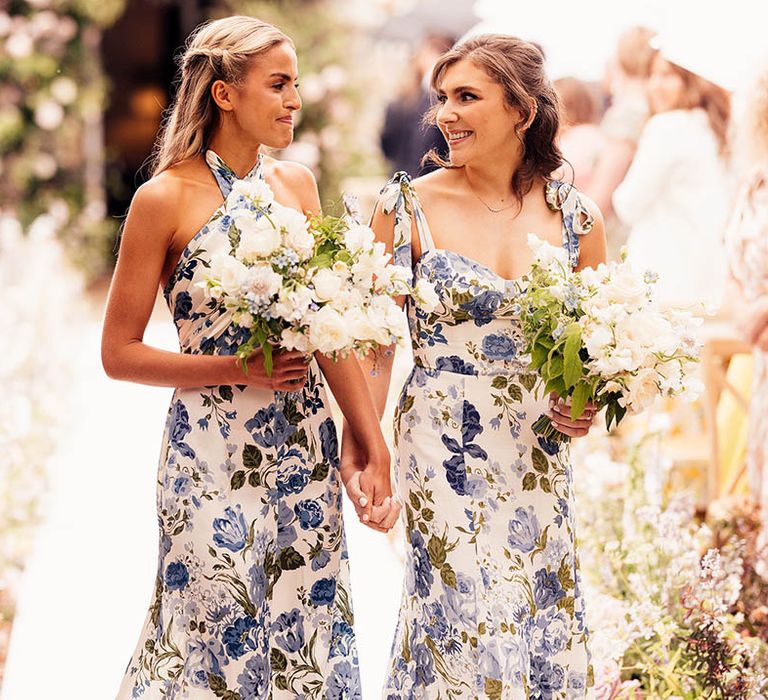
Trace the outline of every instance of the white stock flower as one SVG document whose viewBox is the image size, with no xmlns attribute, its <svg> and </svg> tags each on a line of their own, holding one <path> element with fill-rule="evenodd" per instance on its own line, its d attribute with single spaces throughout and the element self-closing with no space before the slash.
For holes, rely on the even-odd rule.
<svg viewBox="0 0 768 700">
<path fill-rule="evenodd" d="M 553 246 L 532 233 L 528 233 L 527 241 L 534 254 L 534 262 L 544 267 L 548 267 L 556 261 L 566 266 L 568 265 L 568 254 L 562 246 Z"/>
<path fill-rule="evenodd" d="M 296 252 L 301 260 L 305 260 L 310 258 L 314 252 L 315 240 L 313 235 L 305 228 L 295 228 L 285 232 L 284 237 L 285 245 Z"/>
<path fill-rule="evenodd" d="M 329 268 L 320 268 L 314 275 L 311 282 L 314 289 L 314 299 L 320 302 L 330 301 L 342 290 L 344 283 L 344 278 Z"/>
<path fill-rule="evenodd" d="M 284 319 L 289 322 L 298 321 L 304 316 L 313 300 L 312 290 L 302 285 L 290 290 L 282 287 L 279 292 L 278 301 L 273 304 L 272 313 L 276 316 Z"/>
<path fill-rule="evenodd" d="M 421 278 L 417 282 L 414 288 L 413 293 L 414 298 L 418 306 L 427 313 L 432 313 L 439 303 L 439 297 L 435 290 L 434 285 L 428 280 Z"/>
<path fill-rule="evenodd" d="M 371 248 L 373 245 L 375 237 L 373 232 L 369 227 L 362 225 L 356 225 L 349 228 L 344 234 L 344 242 L 347 249 L 353 254 Z"/>
<path fill-rule="evenodd" d="M 258 264 L 248 269 L 248 273 L 245 283 L 245 287 L 247 292 L 254 295 L 262 304 L 268 300 L 279 291 L 282 285 L 282 277 L 278 274 L 274 272 L 269 264 Z"/>
<path fill-rule="evenodd" d="M 281 346 L 287 350 L 291 351 L 294 350 L 302 352 L 309 352 L 309 337 L 304 333 L 290 329 L 284 329 L 281 334 Z"/>
<path fill-rule="evenodd" d="M 267 208 L 274 200 L 274 193 L 266 182 L 260 179 L 250 180 L 238 180 L 233 183 L 231 192 L 236 196 L 240 195 L 253 203 L 256 207 Z"/>
<path fill-rule="evenodd" d="M 329 306 L 325 306 L 309 317 L 309 336 L 311 345 L 323 353 L 330 353 L 345 348 L 349 343 L 351 339 L 343 316 Z"/>
</svg>

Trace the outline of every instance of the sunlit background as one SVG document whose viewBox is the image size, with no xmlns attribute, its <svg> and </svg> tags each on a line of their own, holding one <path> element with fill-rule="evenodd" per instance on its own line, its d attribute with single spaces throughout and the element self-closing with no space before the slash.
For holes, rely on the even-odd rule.
<svg viewBox="0 0 768 700">
<path fill-rule="evenodd" d="M 284 28 L 297 45 L 303 106 L 294 144 L 274 156 L 303 162 L 315 171 L 325 209 L 338 212 L 342 190 L 356 195 L 367 213 L 385 180 L 414 153 L 403 154 L 405 118 L 396 108 L 413 102 L 437 47 L 470 33 L 509 32 L 540 44 L 552 79 L 566 79 L 587 104 L 586 115 L 563 130 L 563 149 L 587 195 L 591 164 L 606 145 L 601 122 L 613 100 L 617 39 L 631 26 L 649 27 L 666 57 L 732 93 L 736 124 L 756 75 L 766 70 L 764 51 L 768 3 L 738 0 L 709 5 L 688 0 L 624 3 L 601 0 L 518 2 L 507 0 L 280 0 L 0 0 L 0 283 L 6 327 L 0 370 L 0 673 L 2 700 L 99 699 L 114 697 L 149 604 L 156 567 L 155 471 L 170 390 L 116 383 L 105 378 L 99 360 L 100 323 L 116 249 L 117 232 L 136 188 L 148 177 L 146 165 L 162 115 L 173 93 L 175 58 L 186 36 L 202 21 L 235 13 L 252 14 Z M 681 565 L 661 542 L 706 549 L 707 543 L 744 541 L 735 575 L 742 590 L 726 605 L 728 634 L 745 637 L 768 674 L 768 588 L 755 558 L 755 514 L 740 503 L 746 489 L 747 419 L 752 371 L 750 349 L 733 325 L 735 297 L 725 293 L 718 311 L 704 323 L 703 397 L 695 406 L 666 404 L 612 436 L 599 430 L 574 452 L 576 487 L 589 522 L 584 528 L 584 560 L 603 634 L 596 638 L 596 657 L 605 678 L 606 699 L 668 669 L 676 626 L 684 626 L 685 609 L 648 608 L 634 638 L 625 629 L 628 614 L 636 623 L 642 607 L 629 586 L 606 584 L 605 562 L 611 559 L 610 581 L 640 569 L 615 557 L 623 538 L 658 563 L 639 584 L 667 596 Z M 379 697 L 399 602 L 403 555 L 401 529 L 385 537 L 364 529 L 350 516 L 348 526 L 364 698 Z M 167 349 L 178 349 L 171 317 L 159 298 L 145 339 Z M 726 168 L 729 206 L 743 175 L 735 151 Z M 614 258 L 627 235 L 619 225 L 608 233 Z M 399 355 L 393 386 L 408 373 L 408 353 Z M 703 260 L 723 255 L 720 247 L 691 251 Z M 642 528 L 629 513 L 655 513 Z M 643 651 L 645 670 L 628 670 Z"/>
</svg>

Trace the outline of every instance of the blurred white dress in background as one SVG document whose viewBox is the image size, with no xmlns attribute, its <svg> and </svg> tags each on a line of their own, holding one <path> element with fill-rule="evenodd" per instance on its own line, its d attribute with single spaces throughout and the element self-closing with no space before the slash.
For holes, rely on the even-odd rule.
<svg viewBox="0 0 768 700">
<path fill-rule="evenodd" d="M 717 140 L 709 125 L 706 113 L 700 109 L 685 110 L 679 109 L 654 115 L 644 127 L 633 162 L 625 178 L 612 196 L 615 213 L 630 229 L 627 245 L 629 262 L 638 270 L 653 270 L 661 276 L 656 292 L 662 302 L 687 305 L 702 302 L 719 305 L 722 299 L 726 274 L 723 232 L 731 199 L 731 187 L 724 162 L 719 154 Z"/>
</svg>

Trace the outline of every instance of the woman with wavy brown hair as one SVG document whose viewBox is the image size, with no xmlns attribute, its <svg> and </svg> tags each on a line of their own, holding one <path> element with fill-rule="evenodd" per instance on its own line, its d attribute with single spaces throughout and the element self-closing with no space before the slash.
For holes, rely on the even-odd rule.
<svg viewBox="0 0 768 700">
<path fill-rule="evenodd" d="M 730 97 L 726 90 L 693 71 L 697 68 L 686 56 L 673 54 L 669 48 L 663 46 L 653 60 L 647 90 L 651 117 L 643 129 L 632 164 L 613 196 L 614 209 L 619 219 L 630 228 L 627 243 L 629 261 L 639 269 L 652 269 L 661 275 L 656 293 L 667 303 L 687 305 L 705 302 L 717 305 L 721 301 L 726 275 L 725 258 L 722 240 L 731 195 L 727 172 L 727 132 L 730 113 Z"/>
<path fill-rule="evenodd" d="M 407 554 L 405 584 L 384 698 L 584 698 L 590 677 L 584 611 L 575 541 L 572 477 L 567 444 L 559 445 L 534 435 L 532 424 L 547 412 L 563 432 L 574 437 L 586 434 L 592 422 L 593 406 L 578 420 L 570 420 L 568 408 L 536 393 L 537 378 L 527 365 L 519 317 L 520 280 L 533 263 L 526 236 L 531 232 L 566 250 L 572 267 L 596 266 L 606 258 L 601 213 L 573 187 L 550 177 L 563 163 L 556 141 L 559 121 L 558 98 L 544 72 L 542 52 L 531 44 L 510 36 L 482 35 L 458 45 L 438 59 L 431 80 L 439 100 L 433 115 L 450 148 L 448 159 L 435 158 L 440 169 L 413 181 L 401 172 L 385 187 L 371 222 L 378 237 L 394 253 L 395 261 L 434 283 L 441 303 L 429 315 L 408 304 L 415 365 L 400 394 L 395 423 L 398 484 L 405 511 Z M 370 386 L 382 412 L 391 376 L 391 354 L 369 359 L 374 371 Z M 355 440 L 345 429 L 342 455 L 354 461 Z"/>
</svg>

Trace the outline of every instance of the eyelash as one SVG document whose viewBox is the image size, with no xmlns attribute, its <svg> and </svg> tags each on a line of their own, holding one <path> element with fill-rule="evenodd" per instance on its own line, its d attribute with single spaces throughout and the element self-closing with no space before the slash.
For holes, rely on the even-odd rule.
<svg viewBox="0 0 768 700">
<path fill-rule="evenodd" d="M 274 86 L 272 87 L 277 90 L 281 90 L 285 87 L 287 83 L 283 82 L 272 85 Z M 298 82 L 294 83 L 294 86 L 297 90 L 300 86 L 300 85 Z"/>
<path fill-rule="evenodd" d="M 468 92 L 463 92 L 460 96 L 461 100 L 468 98 L 474 101 L 477 99 L 476 95 Z M 438 95 L 437 100 L 440 104 L 445 104 L 447 101 L 447 95 Z"/>
</svg>

